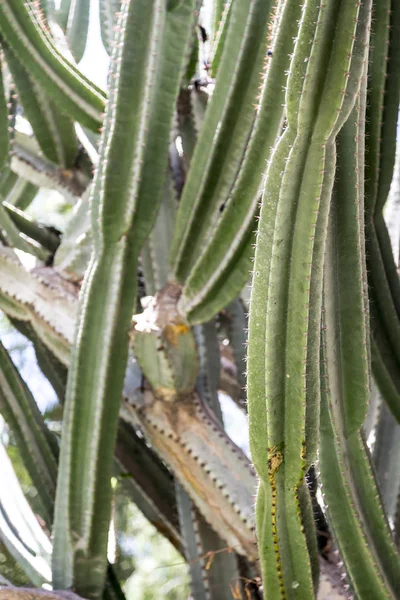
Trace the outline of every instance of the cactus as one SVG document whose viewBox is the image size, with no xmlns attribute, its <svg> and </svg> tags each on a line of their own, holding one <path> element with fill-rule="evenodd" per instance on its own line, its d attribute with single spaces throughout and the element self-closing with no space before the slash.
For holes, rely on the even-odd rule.
<svg viewBox="0 0 400 600">
<path fill-rule="evenodd" d="M 98 0 L 101 40 L 111 59 L 106 92 L 97 88 L 75 63 L 83 57 L 91 33 L 89 1 L 5 0 L 0 3 L 0 308 L 14 329 L 31 341 L 40 369 L 56 393 L 63 414 L 56 434 L 50 431 L 24 378 L 0 340 L 0 411 L 26 471 L 39 494 L 35 510 L 46 525 L 43 533 L 32 510 L 24 509 L 20 486 L 8 469 L 10 485 L 0 492 L 0 541 L 6 546 L 7 569 L 0 560 L 0 597 L 46 597 L 47 592 L 11 586 L 52 584 L 54 599 L 69 594 L 90 600 L 124 600 L 122 573 L 108 563 L 107 546 L 113 500 L 114 479 L 158 531 L 172 543 L 188 564 L 193 600 L 240 599 L 305 600 L 349 597 L 348 584 L 359 599 L 400 598 L 398 541 L 399 531 L 398 421 L 400 417 L 399 322 L 400 281 L 383 212 L 393 176 L 400 89 L 399 62 L 400 9 L 396 0 L 274 0 L 154 0 Z M 248 420 L 251 459 L 225 429 L 220 392 L 231 397 Z M 46 215 L 43 188 L 61 195 L 70 211 L 59 228 Z"/>
</svg>

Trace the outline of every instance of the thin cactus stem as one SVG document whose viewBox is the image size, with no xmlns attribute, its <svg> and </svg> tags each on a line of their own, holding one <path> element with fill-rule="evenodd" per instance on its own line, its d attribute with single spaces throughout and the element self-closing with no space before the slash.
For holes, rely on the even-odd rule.
<svg viewBox="0 0 400 600">
<path fill-rule="evenodd" d="M 20 177 L 14 172 L 10 171 L 10 173 L 14 182 L 10 190 L 3 196 L 3 187 L 0 191 L 0 194 L 5 202 L 6 202 L 12 206 L 23 211 L 29 206 L 37 194 L 38 187 Z"/>
<path fill-rule="evenodd" d="M 56 50 L 51 39 L 45 30 L 36 13 L 33 3 L 26 3 L 22 0 L 5 0 L 0 7 L 0 30 L 11 49 L 29 70 L 46 91 L 68 115 L 96 131 L 101 126 L 105 100 L 104 93 L 92 84 L 70 63 Z"/>
<path fill-rule="evenodd" d="M 60 237 L 50 229 L 43 225 L 37 223 L 21 210 L 3 201 L 3 206 L 11 219 L 17 228 L 23 235 L 39 244 L 50 253 L 54 253 L 57 249 L 60 243 Z"/>
<path fill-rule="evenodd" d="M 45 260 L 48 256 L 48 253 L 38 244 L 35 241 L 28 238 L 21 234 L 20 230 L 11 217 L 8 210 L 6 208 L 3 203 L 0 203 L 0 227 L 7 243 L 9 245 L 13 248 L 26 252 L 35 256 L 41 260 Z"/>
<path fill-rule="evenodd" d="M 254 104 L 261 81 L 260 75 L 265 55 L 265 43 L 267 36 L 272 2 L 243 0 L 239 3 L 234 3 L 219 74 L 213 94 L 206 113 L 204 123 L 193 156 L 192 167 L 189 171 L 178 210 L 177 219 L 171 250 L 171 266 L 174 277 L 183 284 L 204 243 L 204 236 L 218 215 L 220 205 L 224 203 L 240 166 L 256 113 Z M 242 39 L 241 44 L 236 43 L 238 39 Z"/>
<path fill-rule="evenodd" d="M 312 290 L 321 286 L 323 253 L 316 249 L 316 227 L 321 215 L 328 213 L 335 162 L 335 137 L 352 109 L 359 87 L 364 64 L 370 13 L 370 7 L 366 6 L 366 17 L 361 19 L 363 26 L 358 29 L 359 6 L 349 1 L 339 5 L 309 1 L 304 4 L 298 36 L 291 64 L 286 95 L 288 127 L 275 149 L 267 174 L 258 233 L 250 310 L 248 366 L 248 392 L 251 450 L 255 467 L 261 479 L 257 507 L 257 523 L 264 580 L 267 591 L 281 598 L 314 598 L 310 560 L 304 532 L 299 495 L 305 471 L 313 458 L 312 441 L 306 433 L 307 362 L 316 358 L 310 355 L 309 344 L 319 326 L 319 319 L 311 322 L 309 308 Z M 354 44 L 356 31 L 361 40 Z M 318 301 L 318 294 L 314 294 L 313 302 Z"/>
<path fill-rule="evenodd" d="M 23 106 L 24 114 L 30 122 L 36 138 L 43 153 L 49 160 L 63 168 L 72 167 L 78 151 L 77 142 L 73 122 L 56 108 L 55 104 L 51 102 L 38 85 L 36 85 L 19 61 L 9 50 L 7 56 L 7 63 L 18 91 L 19 97 Z"/>
<path fill-rule="evenodd" d="M 263 172 L 282 124 L 284 109 L 285 81 L 297 28 L 297 22 L 301 14 L 301 6 L 297 1 L 287 0 L 283 6 L 280 25 L 276 38 L 270 40 L 274 53 L 273 57 L 268 56 L 264 58 L 263 82 L 255 119 L 246 151 L 236 181 L 225 197 L 220 196 L 220 217 L 209 232 L 200 255 L 196 260 L 184 286 L 180 309 L 192 322 L 197 323 L 212 317 L 237 296 L 248 278 L 251 267 L 252 247 L 254 240 L 255 219 L 263 182 Z"/>
<path fill-rule="evenodd" d="M 51 573 L 49 563 L 51 548 L 51 544 L 46 534 L 42 529 L 36 517 L 28 503 L 24 495 L 4 445 L 0 444 L 0 473 L 2 481 L 7 481 L 7 485 L 2 487 L 0 493 L 0 538 L 10 553 L 22 567 L 32 584 L 40 587 L 44 583 L 51 581 Z"/>
<path fill-rule="evenodd" d="M 396 132 L 400 94 L 400 79 L 398 75 L 399 55 L 399 47 L 400 9 L 397 2 L 375 2 L 375 17 L 372 30 L 366 126 L 366 251 L 368 267 L 368 279 L 371 301 L 371 324 L 373 352 L 372 368 L 377 382 L 383 397 L 398 420 L 400 413 L 400 346 L 399 342 L 400 328 L 400 286 L 389 236 L 383 216 L 383 209 L 387 199 L 393 174 L 395 156 Z"/>
<path fill-rule="evenodd" d="M 42 341 L 31 324 L 28 322 L 10 318 L 9 319 L 14 328 L 32 342 L 35 352 L 37 362 L 40 369 L 53 388 L 60 402 L 64 402 L 66 382 L 67 378 L 67 369 L 55 356 Z"/>
<path fill-rule="evenodd" d="M 182 486 L 176 481 L 176 496 L 181 530 L 183 534 L 185 556 L 189 566 L 191 585 L 191 593 L 196 600 L 211 600 L 210 592 L 207 580 L 207 574 L 205 569 L 206 559 L 202 557 L 201 546 L 198 542 L 196 531 L 196 523 L 192 501 Z"/>
<path fill-rule="evenodd" d="M 136 1 L 123 4 L 110 76 L 112 81 L 102 137 L 99 166 L 95 176 L 91 195 L 93 251 L 81 292 L 75 343 L 68 375 L 54 527 L 53 575 L 55 585 L 64 588 L 72 586 L 79 592 L 95 600 L 101 594 L 104 584 L 111 495 L 110 479 L 119 407 L 128 355 L 128 331 L 136 299 L 136 278 L 129 275 L 136 271 L 139 252 L 153 224 L 164 188 L 170 128 L 180 80 L 187 54 L 191 23 L 194 16 L 194 0 L 187 0 L 169 12 L 162 0 L 152 3 Z M 171 74 L 170 63 L 180 66 Z M 121 147 L 125 158 L 121 164 Z M 90 439 L 84 433 L 90 428 Z"/>
<path fill-rule="evenodd" d="M 30 391 L 26 384 L 22 379 L 4 347 L 0 341 L 0 412 L 8 423 L 16 439 L 20 453 L 42 502 L 46 523 L 49 528 L 52 522 L 56 486 L 58 445 L 54 437 L 46 427 L 44 420 Z"/>
<path fill-rule="evenodd" d="M 82 59 L 86 45 L 89 25 L 90 11 L 90 0 L 74 0 L 71 9 L 69 13 L 66 31 L 66 35 L 68 40 L 68 44 L 75 59 L 78 63 Z"/>
<path fill-rule="evenodd" d="M 114 32 L 117 20 L 117 13 L 120 7 L 120 0 L 99 0 L 100 27 L 102 42 L 108 54 L 111 54 L 113 38 L 114 38 Z"/>
<path fill-rule="evenodd" d="M 61 0 L 59 7 L 56 14 L 57 20 L 61 27 L 64 31 L 65 32 L 67 27 L 71 4 L 72 0 Z"/>
<path fill-rule="evenodd" d="M 216 14 L 219 18 L 214 20 L 214 26 L 216 27 L 213 32 L 214 36 L 211 53 L 210 66 L 210 73 L 212 77 L 216 78 L 222 55 L 227 35 L 232 8 L 233 0 L 229 0 L 224 3 L 223 9 L 222 6 L 218 7 L 216 2 L 214 9 Z"/>
<path fill-rule="evenodd" d="M 363 102 L 359 101 L 340 133 L 338 140 L 338 159 L 334 199 L 331 210 L 325 266 L 323 328 L 321 358 L 322 373 L 321 438 L 320 460 L 323 489 L 332 525 L 351 579 L 357 594 L 373 593 L 375 598 L 396 598 L 399 592 L 398 570 L 399 562 L 383 510 L 371 467 L 368 452 L 361 431 L 367 413 L 370 388 L 370 372 L 368 342 L 368 313 L 365 309 L 365 269 L 363 263 L 363 185 L 360 186 L 364 166 L 357 146 L 362 140 L 360 125 L 363 121 Z M 353 356 L 352 361 L 346 360 L 345 356 Z M 357 553 L 353 550 L 357 543 Z"/>
</svg>

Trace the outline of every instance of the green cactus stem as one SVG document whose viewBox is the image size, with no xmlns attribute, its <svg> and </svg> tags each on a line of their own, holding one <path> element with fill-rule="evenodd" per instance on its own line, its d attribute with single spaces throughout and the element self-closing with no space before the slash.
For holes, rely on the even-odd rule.
<svg viewBox="0 0 400 600">
<path fill-rule="evenodd" d="M 107 541 L 111 501 L 110 477 L 121 394 L 128 355 L 128 331 L 136 300 L 136 274 L 139 252 L 154 222 L 164 189 L 170 128 L 181 75 L 187 59 L 189 35 L 194 14 L 194 0 L 186 0 L 169 13 L 163 0 L 150 3 L 136 0 L 123 5 L 119 22 L 119 31 L 113 56 L 110 77 L 112 81 L 102 136 L 99 165 L 93 183 L 91 199 L 93 247 L 92 257 L 82 286 L 75 341 L 68 376 L 54 525 L 53 575 L 55 585 L 62 588 L 74 587 L 78 592 L 96 600 L 103 590 L 107 559 Z M 181 65 L 171 74 L 170 63 Z M 90 439 L 84 433 L 90 428 Z"/>
<path fill-rule="evenodd" d="M 54 101 L 58 103 L 60 109 L 72 118 L 97 131 L 101 125 L 105 102 L 105 94 L 85 78 L 76 67 L 67 61 L 56 49 L 49 35 L 37 15 L 34 3 L 27 3 L 22 0 L 5 0 L 0 7 L 0 30 L 10 48 L 38 82 Z"/>
<path fill-rule="evenodd" d="M 251 451 L 255 467 L 261 480 L 257 502 L 257 526 L 265 589 L 273 596 L 285 598 L 314 598 L 312 572 L 299 496 L 305 472 L 314 458 L 316 432 L 307 427 L 306 403 L 309 384 L 306 366 L 316 358 L 311 343 L 319 329 L 319 318 L 311 320 L 310 301 L 321 303 L 322 268 L 324 239 L 317 240 L 316 228 L 322 228 L 328 214 L 335 164 L 335 137 L 352 109 L 359 88 L 364 64 L 371 6 L 364 4 L 362 12 L 353 2 L 323 3 L 308 1 L 304 6 L 294 53 L 291 62 L 286 98 L 288 126 L 274 151 L 267 173 L 258 233 L 250 309 L 248 365 L 248 398 Z"/>
</svg>

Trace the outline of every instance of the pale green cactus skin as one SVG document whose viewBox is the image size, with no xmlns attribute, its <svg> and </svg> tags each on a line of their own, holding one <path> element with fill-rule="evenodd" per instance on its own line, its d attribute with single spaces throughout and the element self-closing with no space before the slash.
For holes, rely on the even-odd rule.
<svg viewBox="0 0 400 600">
<path fill-rule="evenodd" d="M 93 185 L 91 199 L 93 251 L 81 292 L 75 343 L 69 370 L 54 527 L 53 573 L 55 585 L 59 587 L 73 587 L 89 597 L 97 597 L 104 585 L 111 488 L 103 484 L 104 476 L 111 475 L 112 456 L 128 348 L 127 335 L 136 297 L 136 279 L 129 276 L 136 271 L 139 251 L 153 223 L 164 186 L 162 173 L 166 168 L 166 150 L 180 74 L 183 69 L 194 10 L 194 2 L 188 0 L 170 13 L 161 0 L 151 5 L 136 1 L 123 5 L 119 23 L 119 34 L 112 60 L 111 78 L 115 78 L 117 84 L 108 100 L 100 152 L 100 161 Z M 182 64 L 172 78 L 166 71 L 168 60 Z M 132 102 L 137 104 L 137 113 L 124 112 L 124 107 Z M 97 324 L 100 320 L 108 324 L 100 340 Z M 75 440 L 83 439 L 89 427 L 93 435 L 82 444 L 77 444 Z M 121 143 L 125 148 L 125 162 L 120 164 Z M 160 78 L 164 87 L 161 96 L 155 78 Z M 156 163 L 161 177 L 154 179 L 153 170 Z M 101 461 L 101 474 L 95 466 Z M 131 72 L 136 71 L 136 77 L 132 80 Z M 135 224 L 140 223 L 140 234 Z"/>
<path fill-rule="evenodd" d="M 21 64 L 14 56 L 10 50 L 7 54 L 7 64 L 12 74 L 25 114 L 32 126 L 36 138 L 44 155 L 51 161 L 66 169 L 72 166 L 77 153 L 77 141 L 72 121 L 57 109 L 55 104 L 48 100 L 47 95 L 32 80 Z"/>
<path fill-rule="evenodd" d="M 363 132 L 358 129 L 363 121 L 359 112 L 366 107 L 361 101 L 339 135 L 336 192 L 331 211 L 327 252 L 326 256 L 323 342 L 322 347 L 322 369 L 324 377 L 322 384 L 321 437 L 321 472 L 324 492 L 329 511 L 336 514 L 332 520 L 338 542 L 346 561 L 348 572 L 357 594 L 373 593 L 375 598 L 395 598 L 399 595 L 398 578 L 399 560 L 384 512 L 371 468 L 368 451 L 360 430 L 366 416 L 370 386 L 370 370 L 367 333 L 368 313 L 365 309 L 364 284 L 365 273 L 362 259 L 363 235 L 363 187 L 359 180 L 363 170 L 358 145 L 363 142 Z M 347 352 L 354 357 L 352 361 L 343 361 Z M 355 538 L 360 549 L 353 554 Z M 356 554 L 359 558 L 357 562 L 353 561 Z"/>
<path fill-rule="evenodd" d="M 257 503 L 257 524 L 264 579 L 277 598 L 314 598 L 311 564 L 304 534 L 304 525 L 299 498 L 299 490 L 306 469 L 315 458 L 316 442 L 309 437 L 317 431 L 307 426 L 307 365 L 317 360 L 315 344 L 311 345 L 319 328 L 318 310 L 314 321 L 310 321 L 310 301 L 315 306 L 321 305 L 321 294 L 323 254 L 315 244 L 325 245 L 316 236 L 316 227 L 324 232 L 332 188 L 335 163 L 335 138 L 353 106 L 363 70 L 370 11 L 367 6 L 367 18 L 360 18 L 364 28 L 357 32 L 361 38 L 359 46 L 354 43 L 360 8 L 351 2 L 343 3 L 339 9 L 332 3 L 322 4 L 310 1 L 304 4 L 299 32 L 291 64 L 286 95 L 288 126 L 275 149 L 267 172 L 257 240 L 250 309 L 248 367 L 248 392 L 251 448 L 253 460 L 261 481 Z M 319 411 L 314 397 L 310 414 Z M 276 364 L 283 366 L 277 371 Z"/>
<path fill-rule="evenodd" d="M 369 87 L 366 118 L 366 145 L 365 188 L 366 216 L 365 231 L 372 332 L 371 341 L 373 373 L 381 393 L 398 421 L 400 421 L 400 379 L 399 375 L 400 355 L 399 335 L 400 331 L 399 317 L 400 313 L 400 285 L 387 228 L 383 216 L 383 209 L 387 199 L 393 174 L 396 140 L 396 129 L 400 91 L 400 83 L 398 77 L 392 74 L 398 72 L 399 64 L 399 37 L 393 32 L 398 31 L 400 20 L 400 9 L 396 2 L 385 1 L 376 5 L 376 18 L 372 25 L 369 79 Z"/>
<path fill-rule="evenodd" d="M 12 50 L 24 64 L 30 64 L 32 72 L 43 87 L 52 98 L 62 106 L 64 111 L 90 128 L 97 130 L 101 124 L 105 98 L 104 93 L 92 84 L 56 50 L 39 18 L 34 6 L 21 0 L 13 0 L 9 2 L 2 2 L 0 10 L 0 30 Z"/>
</svg>

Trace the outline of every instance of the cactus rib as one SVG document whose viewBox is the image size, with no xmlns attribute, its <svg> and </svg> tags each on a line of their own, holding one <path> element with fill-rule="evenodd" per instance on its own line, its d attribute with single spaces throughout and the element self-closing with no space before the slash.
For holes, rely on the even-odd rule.
<svg viewBox="0 0 400 600">
<path fill-rule="evenodd" d="M 30 69 L 33 75 L 46 91 L 59 105 L 62 110 L 78 121 L 96 131 L 101 125 L 105 99 L 104 93 L 91 84 L 88 80 L 55 49 L 49 36 L 38 19 L 32 2 L 26 3 L 22 0 L 4 0 L 0 6 L 0 30 L 17 59 L 22 61 L 26 67 Z"/>
<path fill-rule="evenodd" d="M 90 11 L 90 0 L 74 0 L 70 9 L 67 23 L 66 34 L 68 40 L 68 44 L 75 59 L 78 63 L 82 58 L 85 50 L 87 39 L 89 25 Z"/>
<path fill-rule="evenodd" d="M 136 271 L 139 252 L 154 221 L 164 188 L 170 127 L 180 79 L 186 57 L 191 22 L 194 16 L 194 0 L 186 0 L 174 11 L 168 11 L 163 0 L 150 3 L 136 0 L 123 5 L 119 23 L 119 33 L 112 60 L 111 87 L 100 148 L 100 159 L 93 185 L 91 203 L 92 215 L 93 251 L 81 292 L 75 347 L 69 369 L 55 514 L 53 568 L 55 585 L 62 587 L 74 586 L 80 593 L 96 599 L 103 589 L 106 563 L 107 536 L 110 513 L 112 455 L 128 350 L 127 335 L 136 298 L 136 277 L 130 277 Z M 171 74 L 170 63 L 182 65 Z M 88 426 L 92 432 L 89 440 L 85 436 Z M 104 325 L 99 339 L 99 323 Z"/>
<path fill-rule="evenodd" d="M 275 557 L 279 569 L 265 585 L 280 586 L 282 598 L 310 598 L 314 596 L 309 558 L 299 505 L 299 490 L 309 461 L 306 435 L 307 364 L 310 359 L 308 343 L 319 328 L 319 320 L 311 322 L 309 308 L 311 288 L 321 282 L 323 253 L 315 248 L 316 227 L 319 218 L 329 204 L 335 164 L 334 144 L 336 136 L 352 108 L 359 88 L 363 68 L 370 10 L 358 29 L 359 5 L 345 1 L 339 4 L 308 1 L 304 6 L 288 80 L 286 99 L 288 126 L 277 146 L 267 172 L 257 243 L 250 314 L 248 370 L 248 392 L 252 458 L 262 481 L 259 499 L 261 518 L 272 520 L 264 532 L 260 531 L 266 551 L 262 563 L 265 578 L 270 576 L 270 568 L 266 563 Z M 359 44 L 354 44 L 356 30 L 361 39 Z M 276 370 L 277 361 L 282 367 Z"/>
<path fill-rule="evenodd" d="M 103 44 L 108 54 L 111 54 L 113 38 L 114 36 L 114 29 L 116 25 L 117 17 L 117 12 L 120 7 L 120 0 L 99 0 L 100 28 L 101 36 Z"/>
<path fill-rule="evenodd" d="M 325 265 L 324 327 L 322 349 L 322 372 L 326 383 L 322 387 L 321 442 L 321 469 L 323 486 L 334 529 L 355 589 L 361 596 L 369 589 L 379 598 L 395 598 L 399 592 L 398 572 L 399 561 L 383 511 L 371 468 L 367 448 L 360 432 L 367 413 L 370 384 L 370 374 L 368 340 L 368 313 L 365 301 L 365 268 L 363 262 L 363 154 L 358 151 L 364 134 L 359 125 L 363 122 L 363 87 L 360 99 L 338 137 L 338 162 L 334 198 L 331 209 L 329 232 Z M 358 548 L 357 555 L 351 547 L 355 537 Z M 352 361 L 346 360 L 345 356 L 352 356 Z"/>
<path fill-rule="evenodd" d="M 254 240 L 255 217 L 263 183 L 262 174 L 282 124 L 284 108 L 285 80 L 290 61 L 297 25 L 301 12 L 301 7 L 298 2 L 290 0 L 284 3 L 279 30 L 273 44 L 274 58 L 266 57 L 263 75 L 264 81 L 252 131 L 236 182 L 225 197 L 220 197 L 220 207 L 221 215 L 210 232 L 203 249 L 194 264 L 184 286 L 183 295 L 180 305 L 181 310 L 193 323 L 211 317 L 234 299 L 248 278 L 250 272 L 252 251 L 251 244 Z"/>
<path fill-rule="evenodd" d="M 371 305 L 371 327 L 373 350 L 372 365 L 375 377 L 381 392 L 395 416 L 399 419 L 400 409 L 400 346 L 398 340 L 400 333 L 400 286 L 387 229 L 383 216 L 383 210 L 388 194 L 393 173 L 395 149 L 397 116 L 400 96 L 400 79 L 398 75 L 399 53 L 399 41 L 397 32 L 400 25 L 400 9 L 397 2 L 384 1 L 376 3 L 370 57 L 369 90 L 367 107 L 366 136 L 366 239 L 368 271 Z"/>
<path fill-rule="evenodd" d="M 205 120 L 196 145 L 191 165 L 180 202 L 171 250 L 171 265 L 174 277 L 181 283 L 185 281 L 191 268 L 203 246 L 205 234 L 212 225 L 219 212 L 220 205 L 224 203 L 240 166 L 249 137 L 255 116 L 254 104 L 261 81 L 260 73 L 263 65 L 271 6 L 271 2 L 257 0 L 254 2 L 245 1 L 233 3 L 231 16 L 220 69 L 213 94 L 205 115 Z"/>
<path fill-rule="evenodd" d="M 52 162 L 63 168 L 72 167 L 77 153 L 77 142 L 73 122 L 63 114 L 58 111 L 54 103 L 50 101 L 38 85 L 34 83 L 22 65 L 12 52 L 7 51 L 7 63 L 18 91 L 19 97 L 23 106 L 24 114 L 30 123 L 43 154 Z"/>
<path fill-rule="evenodd" d="M 12 362 L 5 348 L 0 341 L 0 412 L 8 423 L 16 439 L 20 453 L 43 504 L 47 526 L 51 525 L 52 520 L 56 487 L 58 446 L 54 437 L 47 428 L 31 393 Z"/>
</svg>

